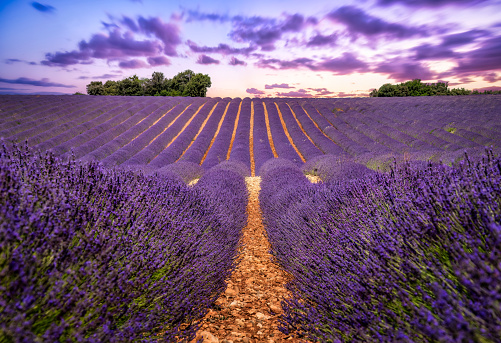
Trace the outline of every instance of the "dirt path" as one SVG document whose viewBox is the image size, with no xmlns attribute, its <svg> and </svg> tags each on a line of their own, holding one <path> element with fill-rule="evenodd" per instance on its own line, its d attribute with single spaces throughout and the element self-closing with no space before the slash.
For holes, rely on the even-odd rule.
<svg viewBox="0 0 501 343">
<path fill-rule="evenodd" d="M 275 264 L 271 262 L 270 247 L 262 220 L 258 197 L 260 189 L 260 177 L 247 177 L 246 181 L 249 192 L 248 215 L 248 225 L 243 229 L 242 248 L 239 252 L 240 258 L 238 266 L 228 281 L 228 287 L 225 293 L 217 300 L 215 309 L 210 310 L 204 319 L 202 327 L 197 334 L 198 339 L 203 338 L 203 342 L 218 342 L 222 343 L 245 342 L 292 342 L 292 338 L 285 335 L 277 329 L 279 315 L 283 312 L 280 303 L 282 298 L 287 297 L 288 293 L 284 286 L 288 278 L 287 274 Z"/>
</svg>

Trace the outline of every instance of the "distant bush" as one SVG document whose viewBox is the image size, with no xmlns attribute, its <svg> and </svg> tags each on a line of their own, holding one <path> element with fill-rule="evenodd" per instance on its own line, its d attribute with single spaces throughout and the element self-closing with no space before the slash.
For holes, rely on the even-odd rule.
<svg viewBox="0 0 501 343">
<path fill-rule="evenodd" d="M 501 94 L 501 91 L 497 91 L 487 90 L 483 92 L 476 90 L 473 91 L 462 88 L 458 88 L 448 89 L 448 82 L 426 83 L 422 83 L 420 79 L 414 79 L 414 80 L 394 85 L 388 83 L 383 85 L 378 89 L 371 90 L 370 97 L 394 97 L 417 96 L 428 96 L 451 95 L 460 95 L 483 94 Z"/>
<path fill-rule="evenodd" d="M 104 83 L 100 81 L 92 81 L 86 87 L 88 95 L 109 95 L 132 96 L 177 96 L 206 97 L 207 89 L 211 87 L 211 78 L 206 74 L 199 73 L 195 74 L 192 70 L 186 70 L 179 73 L 171 79 L 165 78 L 164 74 L 160 72 L 153 72 L 151 79 L 145 78 L 140 78 L 136 75 L 131 76 L 119 81 L 115 81 L 109 80 Z"/>
</svg>

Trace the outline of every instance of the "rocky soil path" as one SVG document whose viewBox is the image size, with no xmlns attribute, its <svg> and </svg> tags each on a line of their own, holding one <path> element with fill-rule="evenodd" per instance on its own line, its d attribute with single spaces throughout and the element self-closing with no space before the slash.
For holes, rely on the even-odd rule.
<svg viewBox="0 0 501 343">
<path fill-rule="evenodd" d="M 282 313 L 281 300 L 289 296 L 288 292 L 284 286 L 289 277 L 280 267 L 272 262 L 272 257 L 269 252 L 270 246 L 262 221 L 258 197 L 260 189 L 260 177 L 247 177 L 246 182 L 249 193 L 248 214 L 248 224 L 243 230 L 238 265 L 228 281 L 228 288 L 216 302 L 216 306 L 204 317 L 202 326 L 193 342 L 202 339 L 202 342 L 232 343 L 237 342 L 292 342 L 292 338 L 281 333 L 278 329 L 278 318 Z"/>
</svg>

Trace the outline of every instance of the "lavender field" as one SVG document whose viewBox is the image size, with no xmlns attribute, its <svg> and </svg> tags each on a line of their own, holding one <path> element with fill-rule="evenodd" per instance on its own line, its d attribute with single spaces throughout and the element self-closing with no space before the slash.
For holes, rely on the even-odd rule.
<svg viewBox="0 0 501 343">
<path fill-rule="evenodd" d="M 225 281 L 234 269 L 241 232 L 247 221 L 245 176 L 262 177 L 259 200 L 273 255 L 279 265 L 293 277 L 287 286 L 293 297 L 282 302 L 281 330 L 299 340 L 326 342 L 386 342 L 391 341 L 496 342 L 501 336 L 501 115 L 501 96 L 322 99 L 266 98 L 222 98 L 72 96 L 0 96 L 0 186 L 0 313 L 0 341 L 12 342 L 59 341 L 95 342 L 106 341 L 187 341 L 194 338 L 199 321 L 226 287 Z M 313 185 L 305 175 L 317 176 L 323 181 Z"/>
</svg>

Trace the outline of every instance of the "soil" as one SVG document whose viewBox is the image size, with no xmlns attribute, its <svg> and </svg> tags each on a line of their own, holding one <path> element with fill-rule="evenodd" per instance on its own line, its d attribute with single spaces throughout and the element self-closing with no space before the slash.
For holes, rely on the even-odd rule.
<svg viewBox="0 0 501 343">
<path fill-rule="evenodd" d="M 281 305 L 281 300 L 290 296 L 284 286 L 290 276 L 271 260 L 270 245 L 262 221 L 258 197 L 260 189 L 261 177 L 247 177 L 246 182 L 249 193 L 248 214 L 248 224 L 243 230 L 238 266 L 227 281 L 228 285 L 226 290 L 215 303 L 215 307 L 204 317 L 201 328 L 197 334 L 197 338 L 193 341 L 229 343 L 238 342 L 292 342 L 293 339 L 278 330 L 278 318 L 283 312 Z"/>
</svg>

